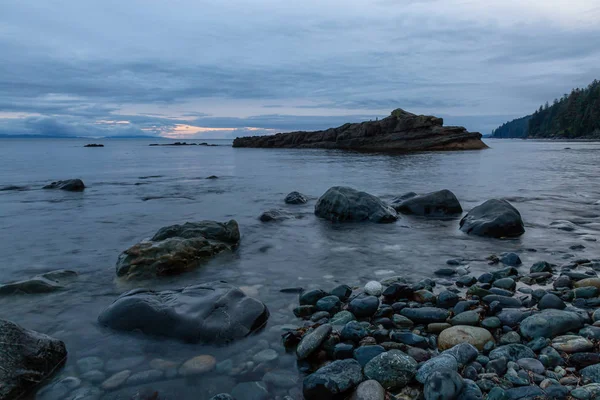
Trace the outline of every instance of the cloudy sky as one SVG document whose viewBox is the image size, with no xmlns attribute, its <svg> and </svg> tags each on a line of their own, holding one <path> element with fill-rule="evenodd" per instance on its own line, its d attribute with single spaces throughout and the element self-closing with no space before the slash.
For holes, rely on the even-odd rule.
<svg viewBox="0 0 600 400">
<path fill-rule="evenodd" d="M 257 0 L 1 0 L 0 5 L 0 135 L 32 134 L 100 137 L 142 135 L 213 138 L 281 131 L 317 129 L 388 115 L 393 108 L 445 117 L 446 124 L 466 126 L 469 130 L 487 133 L 506 120 L 528 114 L 544 103 L 600 77 L 600 2 L 594 0 Z"/>
</svg>

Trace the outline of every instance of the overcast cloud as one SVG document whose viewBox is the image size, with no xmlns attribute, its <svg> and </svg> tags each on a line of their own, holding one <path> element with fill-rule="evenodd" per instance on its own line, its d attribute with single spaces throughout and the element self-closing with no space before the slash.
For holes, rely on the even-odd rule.
<svg viewBox="0 0 600 400">
<path fill-rule="evenodd" d="M 0 4 L 0 135 L 30 134 L 97 137 L 102 136 L 234 137 L 240 135 L 326 128 L 348 122 L 385 116 L 394 108 L 444 117 L 447 124 L 465 125 L 469 130 L 487 133 L 506 120 L 528 114 L 544 103 L 600 77 L 600 5 L 597 0 L 312 0 L 221 0 L 217 1 L 189 0 L 152 1 L 142 0 L 3 0 Z"/>
</svg>

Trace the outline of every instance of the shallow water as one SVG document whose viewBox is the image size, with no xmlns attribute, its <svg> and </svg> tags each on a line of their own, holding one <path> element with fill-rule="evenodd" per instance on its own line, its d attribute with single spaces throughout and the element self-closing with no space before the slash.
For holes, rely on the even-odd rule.
<svg viewBox="0 0 600 400">
<path fill-rule="evenodd" d="M 274 369 L 296 371 L 294 357 L 284 354 L 280 339 L 283 324 L 301 324 L 290 311 L 298 303 L 296 294 L 282 294 L 278 290 L 289 287 L 332 288 L 339 283 L 358 285 L 399 274 L 414 280 L 433 276 L 433 271 L 443 266 L 448 258 L 464 257 L 475 274 L 491 268 L 484 259 L 492 253 L 518 251 L 527 269 L 534 261 L 564 262 L 571 257 L 598 257 L 600 224 L 599 144 L 488 140 L 490 150 L 397 155 L 363 154 L 323 150 L 237 149 L 229 147 L 149 147 L 152 139 L 104 140 L 105 148 L 82 148 L 88 140 L 70 139 L 25 140 L 5 139 L 0 141 L 0 187 L 15 185 L 28 187 L 21 191 L 0 191 L 0 283 L 24 279 L 45 271 L 65 268 L 77 271 L 81 276 L 64 291 L 52 294 L 0 298 L 0 317 L 64 340 L 70 353 L 66 366 L 52 381 L 71 376 L 80 377 L 82 387 L 99 388 L 98 378 L 84 378 L 77 361 L 89 356 L 99 357 L 104 365 L 99 367 L 107 377 L 122 370 L 147 371 L 151 360 L 160 358 L 180 363 L 200 354 L 211 354 L 220 362 L 219 372 L 188 379 L 166 376 L 148 384 L 114 392 L 102 392 L 102 399 L 128 399 L 142 387 L 164 398 L 204 400 L 219 392 L 229 392 L 239 381 L 260 381 L 265 370 L 246 365 L 258 351 L 270 347 L 281 353 Z M 136 286 L 116 281 L 114 268 L 118 253 L 166 225 L 206 219 L 224 221 L 233 218 L 240 223 L 242 242 L 237 253 L 220 256 L 187 274 L 138 284 L 153 288 L 173 288 L 221 279 L 237 285 L 266 303 L 272 313 L 267 327 L 258 334 L 226 347 L 195 345 L 113 332 L 97 325 L 96 316 L 122 292 Z M 470 237 L 458 231 L 458 220 L 434 221 L 405 217 L 393 225 L 359 224 L 334 225 L 316 218 L 312 212 L 316 199 L 333 185 L 350 185 L 388 200 L 407 191 L 424 192 L 446 188 L 454 192 L 466 210 L 492 197 L 507 198 L 521 211 L 527 232 L 518 239 L 504 241 Z M 89 187 L 82 193 L 39 190 L 46 182 L 78 177 Z M 278 223 L 261 223 L 257 217 L 268 208 L 282 208 L 297 214 L 299 218 Z M 282 202 L 286 194 L 295 189 L 311 197 L 308 205 L 288 206 Z M 36 397 L 42 399 L 70 399 L 56 387 Z M 556 220 L 571 221 L 576 230 L 568 232 L 549 227 Z M 297 388 L 271 389 L 272 396 L 298 395 Z M 583 244 L 586 248 L 575 252 L 568 249 L 573 244 Z M 245 364 L 247 371 L 235 374 Z M 204 180 L 212 174 L 220 179 Z"/>
</svg>

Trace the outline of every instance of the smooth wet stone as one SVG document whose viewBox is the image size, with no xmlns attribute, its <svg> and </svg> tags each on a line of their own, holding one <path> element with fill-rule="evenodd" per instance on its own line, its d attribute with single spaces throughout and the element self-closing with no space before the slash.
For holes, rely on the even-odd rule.
<svg viewBox="0 0 600 400">
<path fill-rule="evenodd" d="M 345 359 L 354 357 L 353 356 L 354 346 L 350 344 L 346 343 L 339 343 L 334 346 L 333 353 L 333 358 L 337 360 Z"/>
<path fill-rule="evenodd" d="M 330 313 L 326 311 L 320 311 L 315 313 L 310 317 L 310 319 L 311 321 L 316 322 L 321 320 L 322 319 L 328 319 L 330 315 Z"/>
<path fill-rule="evenodd" d="M 462 287 L 460 286 L 469 287 L 473 285 L 477 282 L 476 278 L 470 275 L 463 275 L 458 278 L 456 282 L 457 286 Z"/>
<path fill-rule="evenodd" d="M 350 312 L 345 310 L 337 313 L 331 318 L 330 323 L 333 325 L 344 325 L 349 322 L 355 320 L 355 319 L 354 315 Z"/>
<path fill-rule="evenodd" d="M 506 373 L 507 369 L 508 360 L 504 357 L 500 357 L 489 361 L 487 365 L 486 366 L 486 372 L 489 373 L 493 373 L 499 375 L 497 376 L 502 376 Z"/>
<path fill-rule="evenodd" d="M 436 297 L 431 291 L 422 289 L 423 290 L 418 290 L 414 292 L 413 296 L 415 301 L 421 303 L 435 303 L 436 301 Z"/>
<path fill-rule="evenodd" d="M 600 383 L 592 383 L 572 390 L 570 394 L 574 398 L 578 400 L 596 400 L 600 395 Z"/>
<path fill-rule="evenodd" d="M 118 388 L 124 384 L 131 375 L 132 372 L 129 370 L 124 370 L 113 375 L 104 381 L 101 385 L 102 389 L 107 390 L 114 390 Z"/>
<path fill-rule="evenodd" d="M 503 278 L 497 280 L 493 282 L 493 286 L 499 288 L 514 291 L 516 287 L 516 282 L 511 278 Z"/>
<path fill-rule="evenodd" d="M 453 325 L 446 323 L 431 323 L 427 325 L 427 332 L 432 333 L 438 334 L 445 330 L 449 328 Z"/>
<path fill-rule="evenodd" d="M 327 296 L 322 298 L 317 301 L 316 305 L 316 309 L 320 311 L 324 311 L 330 313 L 335 313 L 339 311 L 341 307 L 341 303 L 340 299 L 336 296 L 330 295 L 332 296 Z"/>
<path fill-rule="evenodd" d="M 475 307 L 479 306 L 479 301 L 477 300 L 462 300 L 464 301 L 460 301 L 454 306 L 453 310 L 455 315 L 469 310 L 473 307 Z"/>
<path fill-rule="evenodd" d="M 353 356 L 359 363 L 363 367 L 371 360 L 377 356 L 387 351 L 382 346 L 378 345 L 373 345 L 371 346 L 363 346 L 359 347 L 354 350 Z"/>
<path fill-rule="evenodd" d="M 534 358 L 522 358 L 518 360 L 517 359 L 517 364 L 522 368 L 526 370 L 531 371 L 538 374 L 542 374 L 545 372 L 545 368 L 542 363 L 538 360 Z"/>
<path fill-rule="evenodd" d="M 291 192 L 285 197 L 284 202 L 287 204 L 291 204 L 295 205 L 308 203 L 307 202 L 308 200 L 306 196 L 299 192 L 295 191 L 294 191 L 292 192 Z"/>
<path fill-rule="evenodd" d="M 246 296 L 239 288 L 220 281 L 185 287 L 178 290 L 157 291 L 142 289 L 135 289 L 125 293 L 101 313 L 98 319 L 101 324 L 116 330 L 129 331 L 140 331 L 148 335 L 163 336 L 189 342 L 224 343 L 243 338 L 264 326 L 269 316 L 269 311 L 263 303 L 256 299 Z"/>
<path fill-rule="evenodd" d="M 589 340 L 583 337 L 575 335 L 556 336 L 552 341 L 552 347 L 559 351 L 567 353 L 575 353 L 588 351 L 594 348 L 594 344 Z"/>
<path fill-rule="evenodd" d="M 539 337 L 527 343 L 527 346 L 536 352 L 550 345 L 551 341 L 547 338 Z"/>
<path fill-rule="evenodd" d="M 216 360 L 213 356 L 207 355 L 202 355 L 195 357 L 188 360 L 179 368 L 179 373 L 183 376 L 197 375 L 206 373 L 211 371 L 215 368 L 216 364 Z"/>
<path fill-rule="evenodd" d="M 279 388 L 283 388 L 288 389 L 297 386 L 299 381 L 299 375 L 294 371 L 283 370 L 279 369 L 280 370 L 273 370 L 268 372 L 264 375 L 262 380 L 267 384 L 274 387 Z"/>
<path fill-rule="evenodd" d="M 345 360 L 338 360 L 326 365 L 304 379 L 303 384 L 303 393 L 306 400 L 317 400 L 333 398 L 347 393 L 364 380 L 360 365 L 355 359 L 347 359 Z"/>
<path fill-rule="evenodd" d="M 540 354 L 538 358 L 544 365 L 548 368 L 552 367 L 553 368 L 564 364 L 564 361 L 561 356 L 554 348 L 550 347 L 546 347 L 540 351 Z"/>
<path fill-rule="evenodd" d="M 463 389 L 456 399 L 457 400 L 483 400 L 483 394 L 481 390 L 473 380 L 469 379 L 464 379 L 464 385 Z"/>
<path fill-rule="evenodd" d="M 327 296 L 329 295 L 321 289 L 316 289 L 314 290 L 310 290 L 302 293 L 299 297 L 299 304 L 302 305 L 313 305 L 313 306 L 317 304 L 318 300 Z"/>
<path fill-rule="evenodd" d="M 450 320 L 450 324 L 454 326 L 459 325 L 479 326 L 480 316 L 479 311 L 475 310 L 466 311 L 456 315 Z"/>
<path fill-rule="evenodd" d="M 402 315 L 396 314 L 394 314 L 392 318 L 393 323 L 399 328 L 410 328 L 414 325 L 413 321 L 406 317 Z"/>
<path fill-rule="evenodd" d="M 513 368 L 508 368 L 507 372 L 504 375 L 504 379 L 505 379 L 512 384 L 516 386 L 526 386 L 530 384 L 529 380 L 527 376 L 528 375 L 522 376 L 516 372 Z"/>
<path fill-rule="evenodd" d="M 591 278 L 586 278 L 578 281 L 574 283 L 574 287 L 576 288 L 589 287 L 595 287 L 600 290 L 600 278 L 596 277 L 589 277 Z"/>
<path fill-rule="evenodd" d="M 385 389 L 401 389 L 407 385 L 417 372 L 417 363 L 413 358 L 398 350 L 391 350 L 377 356 L 367 363 L 364 369 L 364 373 L 367 378 L 377 380 Z"/>
<path fill-rule="evenodd" d="M 438 369 L 440 370 L 433 371 L 427 378 L 424 384 L 423 394 L 426 400 L 444 400 L 457 398 L 464 386 L 463 378 L 454 370 L 446 369 Z"/>
<path fill-rule="evenodd" d="M 383 287 L 381 283 L 377 281 L 370 281 L 364 286 L 364 290 L 367 295 L 380 297 L 383 291 Z"/>
<path fill-rule="evenodd" d="M 510 361 L 515 362 L 522 358 L 536 358 L 535 353 L 528 347 L 521 344 L 510 344 L 508 345 L 500 346 L 491 351 L 489 355 L 490 359 L 494 360 L 503 357 Z"/>
<path fill-rule="evenodd" d="M 515 253 L 507 252 L 509 253 L 502 253 L 499 258 L 500 262 L 508 266 L 517 266 L 522 264 L 521 260 L 517 254 Z"/>
<path fill-rule="evenodd" d="M 490 329 L 495 329 L 499 328 L 502 324 L 499 318 L 497 317 L 487 317 L 481 321 L 481 325 L 483 328 Z"/>
<path fill-rule="evenodd" d="M 263 363 L 267 363 L 272 362 L 278 359 L 279 355 L 278 355 L 277 351 L 276 351 L 272 349 L 266 349 L 261 351 L 254 355 L 252 360 L 256 363 L 258 364 Z"/>
<path fill-rule="evenodd" d="M 314 351 L 316 351 L 327 338 L 332 330 L 332 326 L 329 324 L 325 324 L 320 326 L 313 331 L 305 335 L 297 346 L 296 353 L 298 359 L 301 360 L 308 358 Z"/>
<path fill-rule="evenodd" d="M 447 290 L 440 293 L 437 298 L 437 306 L 441 308 L 445 308 L 446 309 L 454 307 L 459 301 L 459 296 L 455 293 Z"/>
<path fill-rule="evenodd" d="M 490 293 L 494 295 L 498 295 L 508 297 L 513 297 L 515 293 L 509 290 L 503 289 L 497 287 L 493 287 L 489 289 Z"/>
<path fill-rule="evenodd" d="M 365 318 L 373 316 L 377 310 L 379 306 L 379 301 L 378 297 L 372 296 L 362 296 L 354 299 L 349 303 L 348 307 L 348 311 L 349 311 L 358 318 Z"/>
<path fill-rule="evenodd" d="M 411 192 L 393 201 L 392 205 L 399 213 L 435 218 L 441 218 L 445 219 L 454 215 L 462 213 L 462 208 L 457 198 L 451 191 L 446 189 L 421 195 L 417 195 Z"/>
<path fill-rule="evenodd" d="M 428 350 L 419 348 L 417 347 L 410 347 L 406 350 L 406 354 L 413 358 L 414 359 L 419 363 L 424 362 L 430 359 L 432 355 Z"/>
<path fill-rule="evenodd" d="M 368 380 L 359 384 L 351 396 L 349 400 L 385 400 L 386 394 L 385 390 L 380 383 L 374 380 Z"/>
<path fill-rule="evenodd" d="M 405 308 L 401 310 L 400 314 L 408 318 L 414 322 L 417 323 L 427 324 L 437 322 L 445 322 L 450 315 L 449 311 L 444 309 L 432 307 L 424 307 L 420 308 Z"/>
<path fill-rule="evenodd" d="M 460 343 L 469 343 L 481 351 L 487 342 L 495 342 L 490 332 L 483 328 L 471 326 L 454 326 L 441 332 L 438 338 L 438 346 L 441 350 L 445 350 L 451 348 Z"/>
<path fill-rule="evenodd" d="M 496 280 L 515 276 L 515 277 L 519 275 L 519 271 L 516 268 L 508 266 L 510 267 L 501 268 L 494 271 L 492 271 L 492 273 L 494 280 Z"/>
<path fill-rule="evenodd" d="M 545 261 L 540 261 L 535 263 L 530 267 L 530 272 L 532 273 L 547 272 L 553 272 L 552 266 L 553 265 Z"/>
<path fill-rule="evenodd" d="M 519 334 L 515 331 L 511 331 L 501 336 L 499 343 L 501 345 L 505 345 L 509 344 L 520 343 L 521 342 L 521 338 Z"/>
<path fill-rule="evenodd" d="M 236 400 L 265 400 L 269 399 L 269 394 L 266 385 L 262 382 L 243 382 L 239 383 L 232 389 L 231 394 Z"/>
<path fill-rule="evenodd" d="M 336 287 L 331 291 L 331 295 L 337 296 L 342 302 L 346 302 L 350 297 L 352 293 L 352 289 L 347 285 L 340 285 Z"/>
<path fill-rule="evenodd" d="M 476 347 L 468 343 L 461 343 L 447 350 L 446 350 L 441 353 L 443 355 L 450 355 L 454 357 L 458 362 L 459 366 L 463 366 L 475 361 L 479 353 Z"/>
<path fill-rule="evenodd" d="M 299 318 L 305 318 L 309 317 L 315 313 L 316 311 L 316 307 L 312 305 L 300 305 L 302 306 L 295 307 L 293 310 L 294 315 Z"/>
<path fill-rule="evenodd" d="M 493 294 L 486 296 L 482 299 L 485 303 L 489 304 L 497 300 L 503 308 L 518 308 L 523 307 L 521 303 L 518 299 L 511 297 L 504 296 L 500 295 Z"/>
<path fill-rule="evenodd" d="M 379 223 L 388 223 L 396 221 L 398 218 L 397 212 L 387 204 L 378 198 L 368 193 L 359 191 L 349 187 L 337 186 L 331 188 L 319 198 L 315 206 L 315 215 L 333 222 L 352 222 L 369 221 Z"/>
<path fill-rule="evenodd" d="M 273 222 L 282 221 L 294 218 L 294 215 L 284 210 L 280 209 L 271 209 L 264 211 L 259 217 L 260 222 Z"/>
<path fill-rule="evenodd" d="M 164 372 L 159 370 L 146 370 L 148 371 L 143 371 L 132 374 L 127 380 L 126 383 L 129 386 L 134 386 L 142 384 L 156 381 L 162 379 L 164 375 Z"/>
<path fill-rule="evenodd" d="M 413 333 L 408 331 L 396 331 L 391 334 L 391 339 L 394 341 L 406 344 L 406 345 L 415 346 L 423 348 L 427 348 L 429 343 L 427 338 Z"/>
<path fill-rule="evenodd" d="M 499 238 L 504 237 L 513 237 L 522 235 L 525 231 L 522 219 L 520 213 L 507 200 L 491 199 L 472 209 L 462 218 L 459 225 L 461 230 L 466 233 L 475 235 Z"/>
<path fill-rule="evenodd" d="M 538 303 L 538 307 L 540 310 L 549 309 L 556 309 L 561 310 L 566 308 L 566 303 L 557 296 L 553 294 L 548 293 L 541 298 Z"/>
<path fill-rule="evenodd" d="M 594 383 L 600 383 L 600 364 L 596 364 L 583 368 L 580 372 L 581 376 L 587 380 L 588 381 Z"/>
<path fill-rule="evenodd" d="M 569 363 L 575 366 L 579 369 L 592 365 L 596 364 L 600 364 L 600 353 L 591 352 L 589 353 L 578 353 L 570 355 L 569 359 Z"/>
<path fill-rule="evenodd" d="M 529 316 L 533 314 L 532 310 L 527 312 L 515 309 L 506 309 L 496 313 L 496 317 L 498 317 L 502 324 L 510 327 L 514 327 L 518 325 L 522 320 Z"/>
<path fill-rule="evenodd" d="M 589 299 L 598 296 L 599 292 L 600 292 L 598 288 L 593 286 L 589 286 L 585 287 L 581 287 L 573 289 L 569 294 L 569 298 L 572 299 Z"/>
<path fill-rule="evenodd" d="M 340 336 L 342 340 L 345 340 L 357 342 L 367 336 L 367 331 L 364 325 L 357 321 L 350 321 L 345 325 L 341 331 Z"/>
<path fill-rule="evenodd" d="M 77 366 L 80 372 L 83 374 L 90 371 L 97 370 L 102 370 L 104 367 L 104 361 L 100 357 L 90 356 L 92 357 L 87 357 L 77 360 Z"/>
<path fill-rule="evenodd" d="M 556 289 L 572 288 L 573 284 L 572 280 L 567 276 L 562 276 L 558 277 L 553 283 L 553 287 Z"/>
<path fill-rule="evenodd" d="M 80 192 L 85 189 L 85 185 L 81 179 L 69 179 L 67 180 L 63 180 L 55 181 L 49 184 L 44 186 L 43 189 L 57 189 L 67 191 L 76 192 Z"/>
<path fill-rule="evenodd" d="M 552 338 L 572 330 L 578 330 L 584 325 L 579 315 L 573 312 L 561 310 L 547 309 L 526 318 L 520 323 L 520 332 L 524 337 L 534 339 L 540 337 Z"/>
<path fill-rule="evenodd" d="M 412 298 L 414 291 L 411 286 L 401 283 L 391 283 L 383 292 L 383 296 L 389 301 L 396 301 L 402 299 L 407 299 Z"/>
<path fill-rule="evenodd" d="M 586 326 L 586 327 L 580 330 L 579 332 L 579 336 L 585 337 L 585 338 L 593 340 L 600 340 L 600 327 L 594 326 Z"/>
<path fill-rule="evenodd" d="M 81 378 L 86 381 L 88 381 L 94 383 L 99 383 L 103 382 L 106 378 L 106 374 L 104 372 L 97 370 L 93 370 L 85 373 L 81 375 Z"/>
<path fill-rule="evenodd" d="M 418 382 L 422 383 L 426 382 L 428 376 L 434 371 L 441 369 L 448 369 L 452 370 L 457 371 L 459 366 L 457 361 L 455 357 L 449 354 L 442 354 L 427 361 L 419 368 L 416 374 L 415 378 Z"/>
</svg>

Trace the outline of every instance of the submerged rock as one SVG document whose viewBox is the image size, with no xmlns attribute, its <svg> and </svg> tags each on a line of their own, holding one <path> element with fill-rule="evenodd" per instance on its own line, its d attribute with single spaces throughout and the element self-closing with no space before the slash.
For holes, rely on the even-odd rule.
<svg viewBox="0 0 600 400">
<path fill-rule="evenodd" d="M 63 342 L 43 334 L 25 329 L 9 321 L 0 319 L 0 399 L 7 400 L 21 398 L 54 372 L 59 367 L 66 361 L 67 351 Z"/>
<path fill-rule="evenodd" d="M 307 203 L 308 200 L 306 196 L 299 192 L 295 191 L 293 191 L 286 196 L 284 200 L 286 204 L 295 204 L 295 205 L 299 204 L 303 204 Z"/>
<path fill-rule="evenodd" d="M 520 214 L 518 210 L 505 200 L 492 199 L 485 202 L 469 211 L 465 217 L 460 221 L 460 228 L 464 233 L 480 236 L 495 237 L 495 238 L 520 236 L 525 232 L 523 222 Z"/>
<path fill-rule="evenodd" d="M 462 213 L 462 208 L 457 198 L 451 191 L 445 189 L 438 191 L 397 200 L 392 203 L 392 207 L 397 211 L 404 214 L 410 214 L 429 217 L 440 218 L 446 217 Z"/>
<path fill-rule="evenodd" d="M 395 222 L 398 218 L 396 211 L 391 207 L 378 198 L 370 194 L 347 187 L 337 186 L 331 188 L 324 194 L 320 197 L 315 206 L 315 215 L 322 218 L 335 222 L 366 221 L 381 223 Z"/>
<path fill-rule="evenodd" d="M 211 282 L 204 284 L 191 286 L 177 290 L 156 291 L 143 289 L 136 289 L 122 294 L 116 301 L 100 314 L 99 320 L 101 324 L 117 330 L 130 331 L 138 330 L 146 334 L 169 337 L 189 342 L 210 342 L 223 343 L 244 337 L 264 326 L 269 316 L 269 311 L 263 303 L 246 295 L 238 288 L 223 282 Z"/>
<path fill-rule="evenodd" d="M 23 294 L 39 294 L 52 292 L 63 289 L 65 284 L 77 277 L 77 273 L 75 271 L 63 270 L 57 270 L 36 276 L 30 279 L 0 285 L 0 296 L 4 295 Z"/>
<path fill-rule="evenodd" d="M 240 234 L 238 224 L 234 219 L 226 223 L 221 223 L 213 221 L 203 221 L 195 223 L 186 223 L 182 225 L 174 225 L 162 228 L 148 241 L 143 241 L 129 248 L 119 256 L 116 267 L 117 276 L 131 278 L 148 277 L 177 274 L 193 268 L 200 261 L 224 251 L 235 249 L 240 242 Z"/>
<path fill-rule="evenodd" d="M 56 181 L 43 187 L 43 189 L 58 189 L 68 191 L 79 192 L 84 190 L 85 186 L 82 180 L 78 179 L 70 179 L 66 180 Z"/>
<path fill-rule="evenodd" d="M 443 119 L 432 116 L 416 115 L 397 108 L 387 117 L 380 120 L 357 123 L 348 123 L 336 128 L 331 128 L 323 131 L 282 133 L 266 136 L 256 136 L 236 138 L 233 143 L 233 147 L 280 148 L 319 148 L 385 152 L 404 152 L 430 150 L 453 150 L 482 149 L 487 147 L 481 140 L 481 134 L 476 132 L 468 132 L 464 127 L 443 127 Z"/>
<path fill-rule="evenodd" d="M 263 222 L 280 221 L 294 218 L 294 216 L 286 211 L 285 210 L 275 209 L 271 209 L 264 212 L 260 215 L 259 220 Z"/>
</svg>

